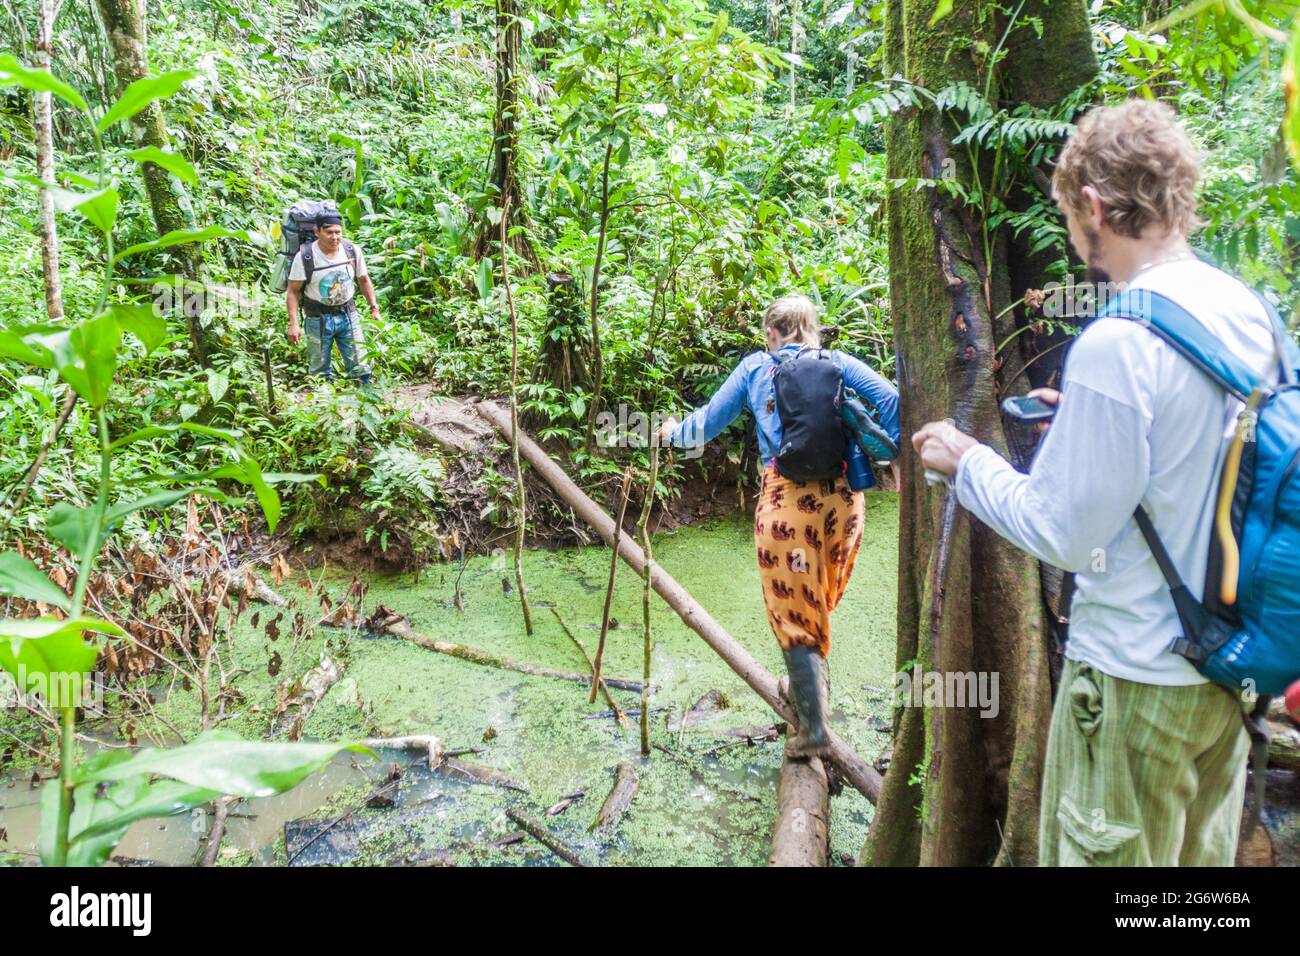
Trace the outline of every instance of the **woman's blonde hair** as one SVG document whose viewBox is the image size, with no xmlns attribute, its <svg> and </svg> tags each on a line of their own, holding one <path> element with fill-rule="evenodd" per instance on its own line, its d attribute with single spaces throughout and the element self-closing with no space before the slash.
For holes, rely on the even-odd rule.
<svg viewBox="0 0 1300 956">
<path fill-rule="evenodd" d="M 775 330 L 782 344 L 796 343 L 813 348 L 820 348 L 821 332 L 815 304 L 808 297 L 798 294 L 790 294 L 777 299 L 764 311 L 764 326 Z"/>
</svg>

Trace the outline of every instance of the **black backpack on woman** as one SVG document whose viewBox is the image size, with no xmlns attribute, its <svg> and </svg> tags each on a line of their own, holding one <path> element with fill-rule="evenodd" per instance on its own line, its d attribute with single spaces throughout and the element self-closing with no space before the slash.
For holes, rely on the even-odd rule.
<svg viewBox="0 0 1300 956">
<path fill-rule="evenodd" d="M 843 371 L 829 350 L 804 347 L 795 355 L 776 353 L 774 357 L 777 363 L 772 372 L 776 399 L 776 408 L 782 427 L 782 442 L 775 456 L 775 465 L 779 474 L 790 480 L 804 482 L 836 479 L 844 474 L 846 438 L 842 414 L 844 398 Z"/>
</svg>

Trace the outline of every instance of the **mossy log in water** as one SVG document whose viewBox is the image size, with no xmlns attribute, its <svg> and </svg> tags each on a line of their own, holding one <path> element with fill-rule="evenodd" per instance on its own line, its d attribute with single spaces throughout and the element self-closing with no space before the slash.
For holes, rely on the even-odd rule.
<svg viewBox="0 0 1300 956">
<path fill-rule="evenodd" d="M 826 867 L 829 855 L 829 818 L 830 804 L 826 771 L 820 759 L 794 760 L 787 757 L 783 761 L 778 789 L 778 812 L 774 827 L 769 867 Z"/>
<path fill-rule="evenodd" d="M 598 834 L 615 829 L 627 811 L 640 786 L 635 766 L 629 761 L 622 761 L 617 768 L 615 782 L 590 828 L 591 831 Z"/>
</svg>

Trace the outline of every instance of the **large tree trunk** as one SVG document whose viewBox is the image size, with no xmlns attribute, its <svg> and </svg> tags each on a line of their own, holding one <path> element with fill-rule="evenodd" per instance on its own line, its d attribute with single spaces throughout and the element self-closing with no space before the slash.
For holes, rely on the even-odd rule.
<svg viewBox="0 0 1300 956">
<path fill-rule="evenodd" d="M 144 0 L 98 0 L 98 7 L 112 50 L 115 71 L 120 93 L 130 84 L 148 75 L 147 36 Z M 189 203 L 179 183 L 163 167 L 147 162 L 142 165 L 142 174 L 154 221 L 159 234 L 194 228 Z M 160 101 L 153 101 L 131 119 L 137 145 L 168 149 L 169 141 L 162 107 Z M 197 281 L 201 252 L 196 243 L 173 247 L 171 251 L 177 261 L 180 273 L 187 284 Z M 198 312 L 197 308 L 185 310 L 193 357 L 199 364 L 206 365 L 208 348 Z M 181 301 L 201 304 L 202 296 L 181 296 Z"/>
<path fill-rule="evenodd" d="M 518 155 L 520 139 L 519 108 L 520 55 L 522 38 L 519 0 L 496 0 L 496 40 L 495 107 L 490 181 L 495 206 L 508 212 L 509 245 L 535 269 L 539 262 L 526 229 L 514 230 L 517 225 L 528 226 L 529 220 L 518 176 Z M 475 259 L 490 255 L 499 230 L 485 215 L 480 225 L 473 252 Z"/>
<path fill-rule="evenodd" d="M 897 665 L 919 675 L 966 673 L 997 675 L 997 716 L 981 717 L 979 706 L 903 707 L 896 729 L 893 755 L 863 858 L 873 865 L 1033 864 L 1037 856 L 1038 796 L 1051 700 L 1047 644 L 1037 563 L 967 516 L 950 493 L 925 485 L 919 463 L 904 442 L 909 459 L 902 470 L 900 554 L 916 558 L 899 564 Z M 985 245 L 980 213 L 940 189 L 902 189 L 888 193 L 890 281 L 905 438 L 927 421 L 947 418 L 997 449 L 1006 450 L 997 401 L 1019 367 L 994 361 L 1000 336 L 992 318 L 1023 293 L 1029 276 L 1011 278 L 1007 243 L 997 235 Z M 961 80 L 982 91 L 987 77 L 980 63 L 965 52 L 981 39 L 995 49 L 1007 24 L 984 1 L 961 5 L 932 28 L 933 0 L 888 0 L 885 27 L 886 71 L 935 91 Z M 942 179 L 953 175 L 966 184 L 991 182 L 989 158 L 952 145 L 953 121 L 927 106 L 899 113 L 886 127 L 888 177 Z M 1081 0 L 1028 0 L 1023 15 L 1052 18 L 1060 32 L 1047 28 L 1038 42 L 1043 57 L 1072 76 L 1080 70 L 1067 59 L 1079 30 L 1087 37 L 1086 12 Z M 1005 68 L 989 89 L 991 102 L 1019 95 Z M 1095 70 L 1089 47 L 1082 69 Z M 1036 82 L 1047 83 L 1052 73 L 1039 70 Z"/>
<path fill-rule="evenodd" d="M 38 207 L 42 253 L 42 265 L 47 313 L 51 322 L 60 323 L 64 315 L 61 286 L 58 243 L 53 194 L 49 189 L 43 188 L 38 193 Z M 55 170 L 53 149 L 52 96 L 47 90 L 34 93 L 34 116 L 37 174 L 41 182 L 53 185 L 55 181 Z M 40 0 L 37 29 L 34 44 L 36 68 L 49 71 L 53 53 L 52 34 L 54 15 L 54 0 Z"/>
</svg>

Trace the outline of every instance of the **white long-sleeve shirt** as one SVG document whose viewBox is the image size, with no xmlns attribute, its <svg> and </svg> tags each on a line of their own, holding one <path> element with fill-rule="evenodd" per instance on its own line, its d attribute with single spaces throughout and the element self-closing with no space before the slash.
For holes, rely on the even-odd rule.
<svg viewBox="0 0 1300 956">
<path fill-rule="evenodd" d="M 1241 405 L 1152 332 L 1131 320 L 1108 318 L 1093 321 L 1073 344 L 1065 370 L 1059 410 L 1027 475 L 1020 474 L 990 447 L 976 444 L 962 456 L 954 482 L 961 505 L 1009 541 L 1043 561 L 1076 573 L 1067 656 L 1115 677 L 1156 685 L 1191 685 L 1205 680 L 1186 659 L 1167 650 L 1182 630 L 1161 573 L 1132 516 L 1138 503 L 1144 504 L 1186 584 L 1196 597 L 1203 595 L 1218 478 Z M 1187 259 L 1149 268 L 1130 284 L 1165 295 L 1195 315 L 1235 355 L 1262 375 L 1276 376 L 1276 361 L 1269 317 L 1251 291 L 1234 278 L 1199 260 Z"/>
</svg>

